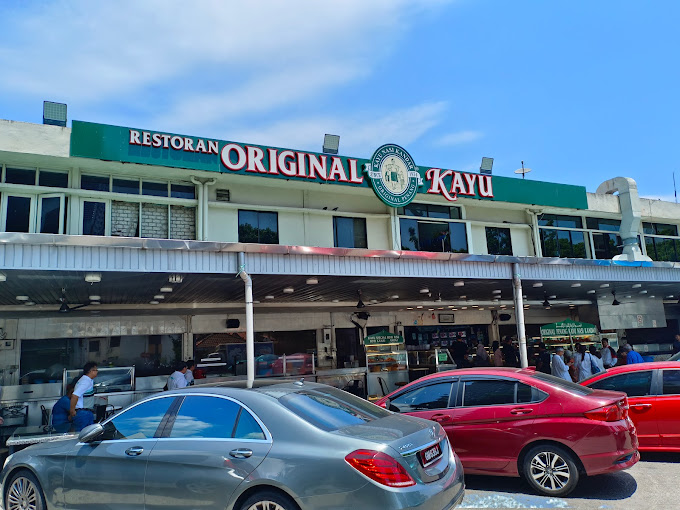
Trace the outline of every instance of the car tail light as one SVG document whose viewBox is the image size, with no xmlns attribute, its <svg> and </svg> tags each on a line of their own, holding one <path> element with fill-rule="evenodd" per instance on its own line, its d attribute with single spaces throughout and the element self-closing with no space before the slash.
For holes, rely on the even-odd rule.
<svg viewBox="0 0 680 510">
<path fill-rule="evenodd" d="M 349 454 L 344 458 L 350 465 L 361 473 L 373 480 L 383 485 L 391 487 L 406 487 L 415 485 L 416 483 L 397 460 L 386 454 L 381 452 L 370 450 L 360 449 Z"/>
<path fill-rule="evenodd" d="M 622 420 L 628 418 L 628 409 L 627 398 L 624 399 L 615 403 L 592 410 L 584 413 L 586 417 L 593 420 L 610 422 Z"/>
</svg>

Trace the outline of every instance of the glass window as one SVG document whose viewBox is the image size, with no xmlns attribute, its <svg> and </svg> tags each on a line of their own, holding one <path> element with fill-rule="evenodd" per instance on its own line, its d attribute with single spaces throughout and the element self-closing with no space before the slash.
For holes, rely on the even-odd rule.
<svg viewBox="0 0 680 510">
<path fill-rule="evenodd" d="M 663 395 L 680 395 L 680 370 L 665 370 L 662 372 L 663 376 Z"/>
<path fill-rule="evenodd" d="M 650 395 L 652 375 L 652 370 L 631 372 L 604 378 L 597 381 L 589 385 L 591 388 L 598 389 L 618 391 L 624 392 L 630 397 Z"/>
<path fill-rule="evenodd" d="M 106 204 L 103 202 L 97 202 L 85 201 L 83 207 L 83 235 L 95 235 L 104 236 L 106 233 Z"/>
<path fill-rule="evenodd" d="M 544 257 L 559 257 L 559 253 L 557 243 L 557 231 L 548 229 L 540 229 L 541 242 L 542 248 L 542 252 Z"/>
<path fill-rule="evenodd" d="M 575 258 L 586 258 L 585 240 L 583 232 L 563 230 L 540 229 L 543 257 L 550 257 Z"/>
<path fill-rule="evenodd" d="M 428 216 L 432 218 L 446 219 L 450 219 L 451 215 L 450 212 L 450 208 L 447 206 L 432 205 L 428 205 Z"/>
<path fill-rule="evenodd" d="M 270 212 L 248 211 L 243 211 L 239 210 L 239 242 L 246 243 L 278 244 L 279 240 L 278 235 L 278 217 L 277 213 Z"/>
<path fill-rule="evenodd" d="M 142 181 L 142 195 L 168 197 L 168 183 L 162 183 Z"/>
<path fill-rule="evenodd" d="M 510 228 L 485 227 L 488 253 L 494 255 L 512 255 L 512 247 L 510 233 Z"/>
<path fill-rule="evenodd" d="M 580 217 L 572 216 L 548 214 L 542 214 L 538 220 L 539 226 L 548 226 L 566 228 L 582 228 L 582 220 Z"/>
<path fill-rule="evenodd" d="M 30 232 L 30 217 L 31 203 L 32 199 L 29 197 L 11 196 L 7 196 L 7 204 L 5 230 L 7 232 L 21 232 L 26 233 Z"/>
<path fill-rule="evenodd" d="M 420 245 L 418 237 L 418 222 L 415 220 L 400 219 L 401 249 L 405 251 L 420 251 Z"/>
<path fill-rule="evenodd" d="M 532 396 L 534 392 L 532 387 L 523 383 L 517 382 L 517 403 L 529 403 L 536 400 Z"/>
<path fill-rule="evenodd" d="M 279 398 L 280 402 L 299 417 L 319 428 L 326 431 L 337 430 L 348 426 L 359 425 L 385 417 L 390 416 L 390 412 L 349 393 L 333 388 L 321 390 L 310 390 L 293 393 L 288 393 Z M 258 391 L 267 392 L 266 387 Z"/>
<path fill-rule="evenodd" d="M 81 178 L 81 188 L 84 189 L 96 191 L 100 191 L 109 192 L 109 176 L 104 176 L 82 175 Z"/>
<path fill-rule="evenodd" d="M 657 237 L 649 237 L 645 236 L 647 251 L 648 256 L 656 261 L 678 261 L 676 249 L 676 240 L 667 238 Z"/>
<path fill-rule="evenodd" d="M 144 402 L 120 414 L 104 424 L 104 432 L 101 440 L 140 439 L 146 439 L 154 437 L 158 428 L 174 399 L 171 397 L 159 398 Z"/>
<path fill-rule="evenodd" d="M 597 233 L 593 233 L 593 241 L 595 252 L 595 259 L 611 259 L 615 256 L 622 253 L 623 247 L 621 237 L 615 234 Z"/>
<path fill-rule="evenodd" d="M 598 218 L 592 218 L 588 217 L 590 218 L 586 218 L 586 224 L 588 229 L 597 230 L 604 230 L 614 232 L 619 232 L 621 220 Z"/>
<path fill-rule="evenodd" d="M 449 225 L 448 223 L 440 223 L 418 222 L 418 233 L 420 244 L 420 249 L 424 251 L 435 252 L 451 252 L 451 247 Z"/>
<path fill-rule="evenodd" d="M 592 389 L 551 375 L 539 372 L 535 372 L 532 376 L 533 378 L 558 386 L 563 389 L 580 395 L 588 395 L 592 393 Z"/>
<path fill-rule="evenodd" d="M 39 173 L 39 186 L 51 187 L 68 188 L 68 173 L 62 172 L 53 172 L 41 170 Z"/>
<path fill-rule="evenodd" d="M 445 219 L 461 219 L 461 211 L 460 207 L 422 204 L 411 204 L 398 210 L 398 215 L 436 218 Z"/>
<path fill-rule="evenodd" d="M 654 224 L 655 228 L 655 232 L 657 235 L 672 236 L 678 236 L 678 229 L 676 225 L 664 224 Z"/>
<path fill-rule="evenodd" d="M 233 437 L 240 439 L 258 439 L 262 440 L 266 439 L 265 434 L 256 420 L 247 410 L 243 409 L 242 408 Z"/>
<path fill-rule="evenodd" d="M 190 199 L 196 199 L 195 189 L 195 185 L 191 185 L 171 184 L 171 197 L 175 198 Z"/>
<path fill-rule="evenodd" d="M 449 381 L 419 387 L 413 390 L 397 396 L 392 400 L 390 400 L 390 410 L 404 413 L 424 410 L 441 409 L 445 409 L 449 407 L 449 401 L 453 383 Z"/>
<path fill-rule="evenodd" d="M 134 194 L 139 194 L 140 190 L 139 181 L 137 180 L 119 179 L 113 178 L 113 184 L 112 191 L 117 193 Z"/>
<path fill-rule="evenodd" d="M 41 209 L 40 232 L 43 233 L 60 234 L 59 230 L 61 214 L 61 197 L 46 197 L 41 199 Z"/>
<path fill-rule="evenodd" d="M 450 241 L 450 251 L 454 253 L 467 253 L 468 251 L 467 236 L 465 223 L 449 223 Z"/>
<path fill-rule="evenodd" d="M 36 181 L 36 170 L 34 169 L 29 170 L 23 169 L 19 169 L 7 167 L 5 171 L 5 183 L 17 184 L 30 185 L 35 185 Z"/>
<path fill-rule="evenodd" d="M 474 380 L 464 382 L 463 399 L 463 406 L 469 407 L 472 406 L 484 406 L 515 403 L 515 381 L 501 380 Z"/>
<path fill-rule="evenodd" d="M 232 438 L 236 422 L 241 406 L 234 402 L 223 398 L 206 396 L 186 396 L 181 406 L 174 421 L 169 437 L 174 438 Z"/>
<path fill-rule="evenodd" d="M 357 218 L 333 217 L 334 226 L 334 246 L 348 248 L 367 248 L 366 220 L 363 218 Z"/>
</svg>

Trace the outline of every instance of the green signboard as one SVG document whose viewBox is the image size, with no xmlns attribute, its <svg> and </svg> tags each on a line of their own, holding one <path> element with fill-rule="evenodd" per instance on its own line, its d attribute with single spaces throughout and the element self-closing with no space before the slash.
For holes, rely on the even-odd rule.
<svg viewBox="0 0 680 510">
<path fill-rule="evenodd" d="M 403 343 L 403 338 L 401 335 L 395 334 L 386 331 L 383 331 L 364 337 L 364 345 L 375 345 L 394 344 Z"/>
<path fill-rule="evenodd" d="M 570 337 L 591 336 L 597 334 L 597 327 L 592 324 L 574 321 L 568 318 L 564 321 L 541 326 L 540 330 L 541 336 L 545 338 L 556 337 L 562 337 L 566 338 Z"/>
<path fill-rule="evenodd" d="M 246 175 L 256 178 L 293 180 L 323 184 L 362 187 L 372 186 L 378 197 L 389 206 L 400 207 L 406 205 L 419 194 L 440 195 L 453 203 L 460 197 L 507 202 L 578 209 L 587 209 L 587 195 L 584 186 L 559 184 L 497 176 L 483 175 L 415 165 L 412 157 L 401 147 L 389 144 L 378 149 L 370 160 L 190 136 L 124 127 L 73 121 L 72 126 L 70 156 L 75 157 L 179 168 L 190 170 Z"/>
</svg>

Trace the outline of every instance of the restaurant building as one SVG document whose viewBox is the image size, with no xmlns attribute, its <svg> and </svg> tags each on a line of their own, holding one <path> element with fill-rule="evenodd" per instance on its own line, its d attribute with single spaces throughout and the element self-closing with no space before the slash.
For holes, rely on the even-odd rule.
<svg viewBox="0 0 680 510">
<path fill-rule="evenodd" d="M 505 336 L 539 338 L 540 326 L 568 319 L 586 322 L 650 355 L 666 355 L 678 327 L 680 284 L 680 205 L 639 197 L 633 180 L 618 178 L 605 182 L 593 193 L 577 183 L 562 184 L 445 169 L 414 161 L 404 148 L 387 143 L 367 159 L 77 121 L 70 128 L 0 120 L 0 371 L 3 406 L 28 402 L 31 422 L 39 402 L 62 394 L 64 369 L 74 370 L 90 359 L 105 367 L 134 367 L 134 373 L 112 371 L 108 389 L 125 395 L 161 389 L 175 360 L 196 358 L 209 376 L 244 376 L 247 328 L 245 278 L 252 281 L 256 376 L 313 372 L 317 380 L 350 386 L 367 369 L 363 337 L 387 331 L 402 336 L 413 376 L 414 364 L 461 339 L 471 346 L 481 341 L 487 346 Z M 401 369 L 398 357 L 386 363 Z"/>
</svg>

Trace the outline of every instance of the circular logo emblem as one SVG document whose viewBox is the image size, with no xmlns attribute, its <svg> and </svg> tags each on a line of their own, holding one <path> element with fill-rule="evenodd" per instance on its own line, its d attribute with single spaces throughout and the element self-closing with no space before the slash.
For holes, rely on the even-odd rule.
<svg viewBox="0 0 680 510">
<path fill-rule="evenodd" d="M 386 205 L 393 207 L 402 207 L 409 204 L 416 196 L 418 188 L 422 183 L 422 179 L 415 163 L 409 153 L 399 146 L 392 144 L 386 144 L 377 149 L 365 169 L 370 180 L 375 193 Z"/>
</svg>

